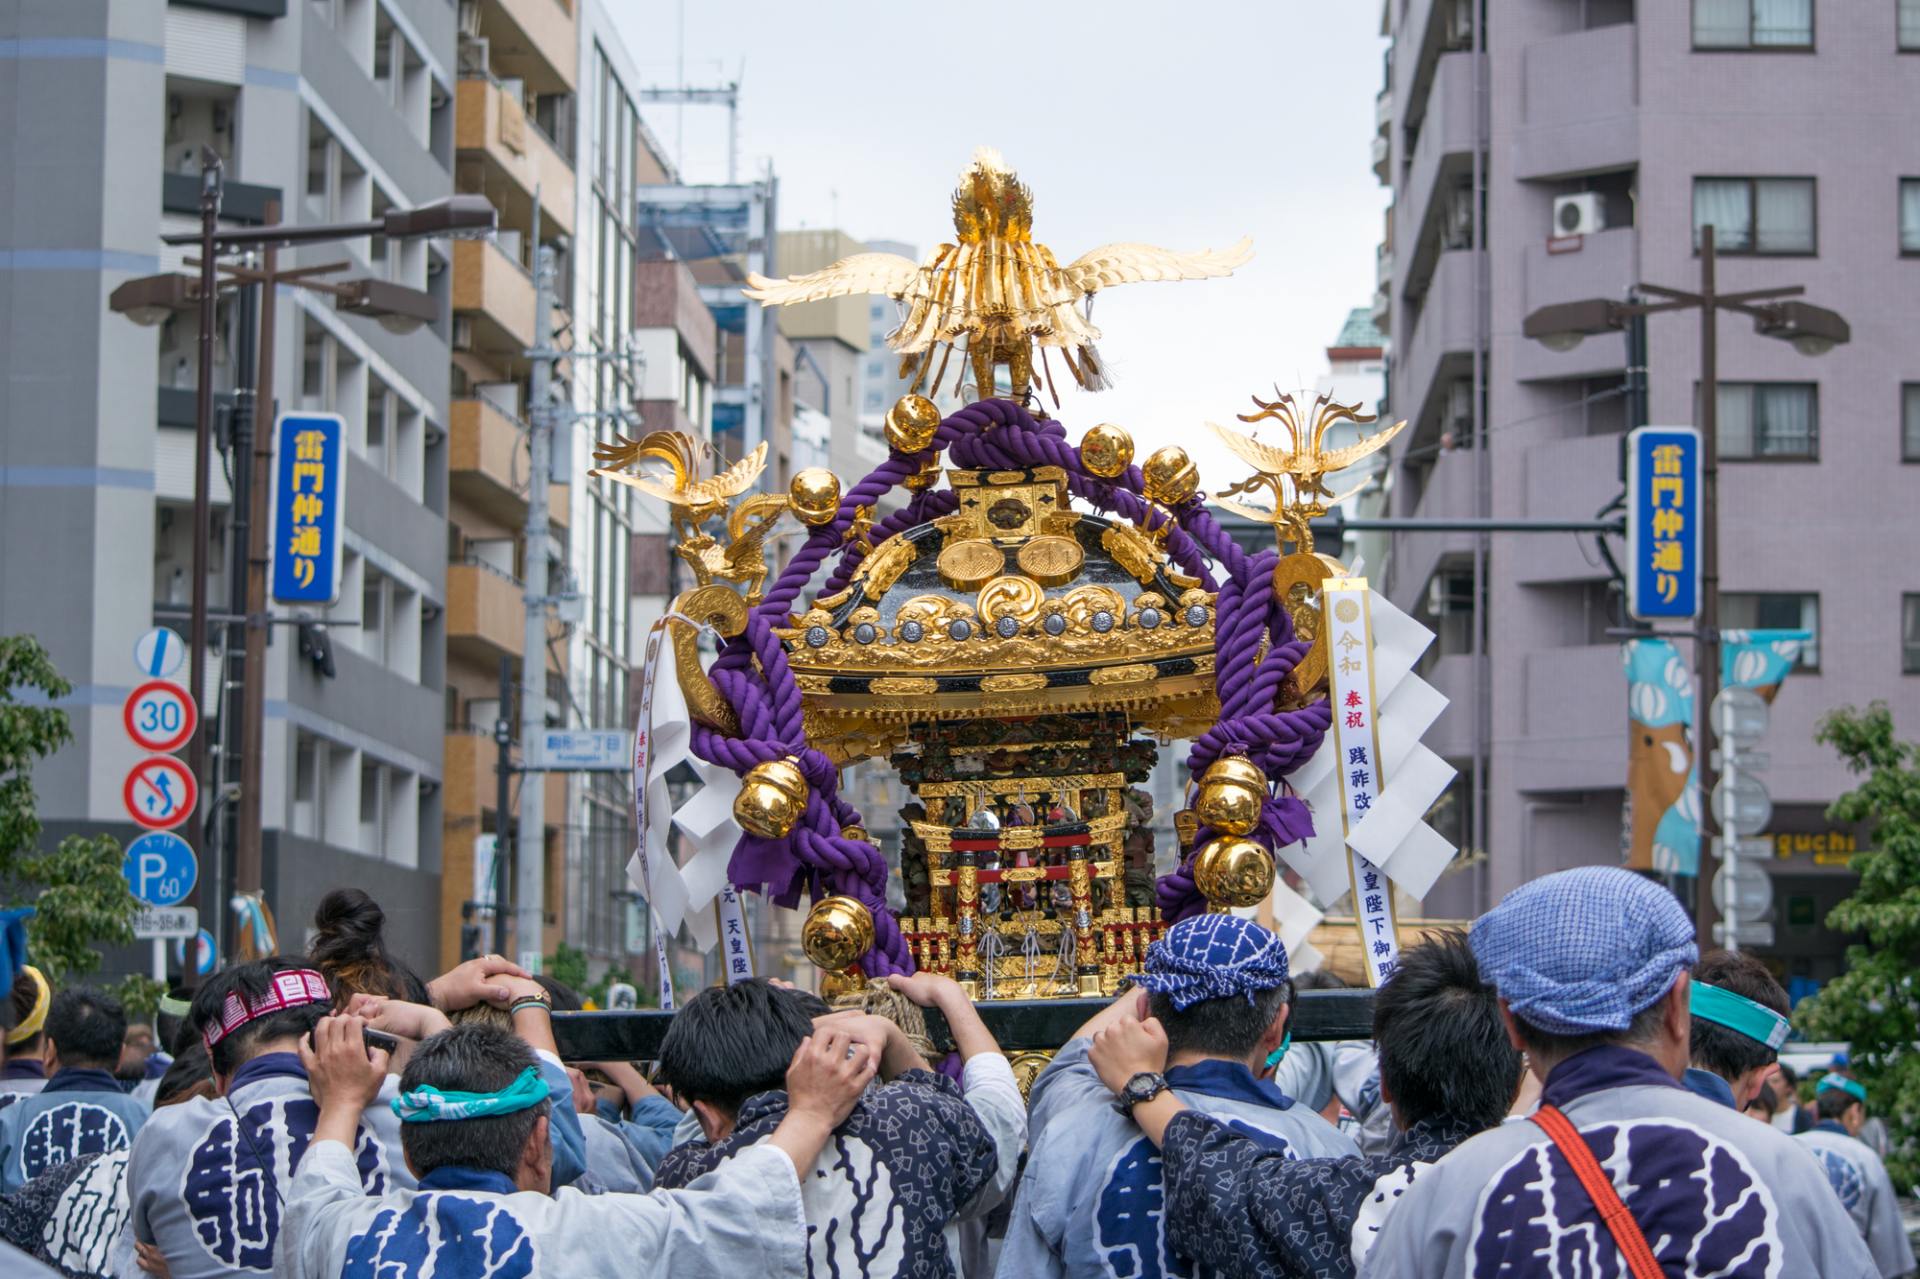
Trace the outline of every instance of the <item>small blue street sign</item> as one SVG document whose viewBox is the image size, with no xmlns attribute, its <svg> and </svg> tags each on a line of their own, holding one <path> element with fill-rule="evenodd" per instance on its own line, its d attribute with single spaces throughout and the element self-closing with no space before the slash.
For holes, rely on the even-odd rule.
<svg viewBox="0 0 1920 1279">
<path fill-rule="evenodd" d="M 1701 603 L 1700 557 L 1702 525 L 1700 470 L 1701 437 L 1695 428 L 1646 426 L 1630 432 L 1628 457 L 1627 582 L 1629 615 L 1640 620 L 1687 620 L 1698 616 Z"/>
<path fill-rule="evenodd" d="M 196 975 L 205 976 L 214 972 L 217 960 L 217 945 L 210 931 L 202 926 L 194 939 L 181 938 L 173 942 L 174 959 L 184 967 L 190 966 Z M 188 947 L 193 947 L 193 955 L 189 960 Z"/>
<path fill-rule="evenodd" d="M 276 423 L 271 592 L 274 599 L 285 603 L 330 604 L 340 595 L 346 456 L 343 419 L 337 414 L 283 414 Z"/>
<path fill-rule="evenodd" d="M 184 902 L 192 893 L 197 881 L 197 858 L 186 840 L 170 832 L 150 832 L 134 840 L 124 851 L 123 872 L 136 898 L 153 907 L 170 907 Z"/>
<path fill-rule="evenodd" d="M 187 655 L 187 646 L 177 632 L 165 627 L 155 627 L 144 633 L 136 643 L 134 655 L 136 667 L 150 679 L 165 679 L 179 669 Z"/>
</svg>

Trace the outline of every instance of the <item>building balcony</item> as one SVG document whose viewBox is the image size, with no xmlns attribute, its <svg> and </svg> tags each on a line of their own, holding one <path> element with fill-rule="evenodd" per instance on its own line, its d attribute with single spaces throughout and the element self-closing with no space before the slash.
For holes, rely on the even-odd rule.
<svg viewBox="0 0 1920 1279">
<path fill-rule="evenodd" d="M 1403 184 L 1396 189 L 1397 228 L 1393 242 L 1406 260 L 1402 275 L 1407 281 L 1418 282 L 1433 268 L 1434 258 L 1447 240 L 1442 225 L 1455 189 L 1469 180 L 1479 133 L 1472 90 L 1474 57 L 1471 53 L 1445 53 L 1437 59 L 1425 115 L 1419 125 Z"/>
<path fill-rule="evenodd" d="M 1376 131 L 1384 136 L 1389 131 L 1393 118 L 1393 98 L 1390 86 L 1385 86 L 1376 94 Z"/>
<path fill-rule="evenodd" d="M 1391 319 L 1391 285 L 1384 285 L 1377 289 L 1373 298 L 1371 310 L 1371 317 L 1376 327 L 1384 333 L 1390 331 Z"/>
<path fill-rule="evenodd" d="M 491 240 L 460 240 L 453 243 L 452 309 L 456 319 L 456 330 L 465 330 L 465 341 L 457 331 L 455 346 L 518 360 L 533 343 L 535 322 L 535 287 L 530 273 Z"/>
<path fill-rule="evenodd" d="M 476 561 L 450 564 L 447 570 L 447 595 L 446 632 L 449 655 L 495 666 L 501 656 L 519 657 L 523 653 L 525 616 L 521 582 L 487 565 Z"/>
<path fill-rule="evenodd" d="M 1384 185 L 1391 185 L 1391 171 L 1390 167 L 1391 139 L 1383 133 L 1373 139 L 1371 145 L 1371 167 L 1378 181 Z"/>
<path fill-rule="evenodd" d="M 1445 759 L 1461 760 L 1470 758 L 1473 752 L 1474 725 L 1475 661 L 1470 653 L 1454 653 L 1439 657 L 1424 678 L 1448 700 L 1448 705 L 1422 739 L 1425 745 Z"/>
<path fill-rule="evenodd" d="M 1596 513 L 1620 492 L 1619 459 L 1624 436 L 1604 434 L 1545 441 L 1524 450 L 1523 518 L 1538 519 L 1586 518 Z M 1536 536 L 1513 539 L 1509 566 L 1515 580 L 1525 583 L 1603 581 L 1611 574 L 1594 553 L 1590 537 L 1568 535 L 1551 537 Z"/>
<path fill-rule="evenodd" d="M 1391 598 L 1399 607 L 1410 611 L 1418 604 L 1443 559 L 1472 552 L 1474 535 L 1461 532 L 1401 532 L 1393 535 Z M 1411 514 L 1420 518 L 1463 518 L 1475 516 L 1475 456 L 1470 449 L 1439 450 L 1425 476 L 1420 498 Z"/>
<path fill-rule="evenodd" d="M 1615 228 L 1582 237 L 1550 239 L 1544 226 L 1538 239 L 1527 245 L 1522 263 L 1522 317 L 1543 306 L 1592 298 L 1623 299 L 1638 280 L 1637 237 L 1634 227 Z M 1556 352 L 1537 342 L 1519 340 L 1512 349 L 1513 375 L 1519 381 L 1580 378 L 1622 371 L 1626 368 L 1624 334 L 1591 335 L 1570 351 Z"/>
<path fill-rule="evenodd" d="M 1385 289 L 1389 287 L 1393 277 L 1394 255 L 1386 245 L 1380 245 L 1376 253 L 1376 282 L 1378 288 Z"/>
<path fill-rule="evenodd" d="M 1637 23 L 1625 23 L 1561 35 L 1525 46 L 1522 58 L 1521 117 L 1512 148 L 1513 176 L 1522 180 L 1548 179 L 1620 169 L 1636 164 L 1639 157 Z"/>
<path fill-rule="evenodd" d="M 500 225 L 529 233 L 533 224 L 533 207 L 537 191 L 543 235 L 549 226 L 571 235 L 574 228 L 575 175 L 570 165 L 533 121 L 527 120 L 520 101 L 487 77 L 465 76 L 457 84 L 455 142 L 459 160 L 462 190 L 485 195 L 500 212 Z"/>
<path fill-rule="evenodd" d="M 1476 344 L 1475 298 L 1478 255 L 1470 249 L 1440 252 L 1420 310 L 1403 352 L 1397 355 L 1393 400 L 1415 425 L 1417 434 L 1424 434 L 1425 419 L 1443 395 L 1446 382 L 1462 374 Z"/>
<path fill-rule="evenodd" d="M 1515 790 L 1526 792 L 1582 791 L 1622 787 L 1626 765 L 1626 690 L 1617 643 L 1530 650 L 1522 658 L 1523 710 L 1521 739 L 1499 749 Z"/>
<path fill-rule="evenodd" d="M 491 402 L 477 399 L 455 399 L 450 404 L 448 450 L 449 486 L 454 500 L 508 526 L 517 525 L 524 517 L 526 506 L 524 483 L 528 467 L 527 441 L 521 426 Z"/>
<path fill-rule="evenodd" d="M 543 94 L 573 92 L 577 84 L 577 17 L 573 0 L 479 0 L 479 36 L 488 41 L 488 63 L 497 76 L 524 80 L 532 91 Z"/>
</svg>

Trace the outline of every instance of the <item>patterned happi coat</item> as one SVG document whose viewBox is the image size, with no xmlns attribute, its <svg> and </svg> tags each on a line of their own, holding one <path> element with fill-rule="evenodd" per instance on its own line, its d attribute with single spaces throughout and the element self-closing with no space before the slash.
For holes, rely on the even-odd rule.
<svg viewBox="0 0 1920 1279">
<path fill-rule="evenodd" d="M 950 1279 L 957 1271 L 947 1228 L 995 1185 L 1000 1163 L 996 1140 L 948 1077 L 928 1070 L 907 1070 L 887 1084 L 869 1089 L 835 1132 L 800 1188 L 807 1226 L 803 1254 L 806 1273 L 813 1279 L 863 1275 Z M 717 1144 L 692 1143 L 671 1149 L 656 1171 L 656 1187 L 684 1187 L 756 1149 L 787 1114 L 787 1094 L 779 1091 L 757 1094 L 741 1104 L 733 1133 Z"/>
<path fill-rule="evenodd" d="M 148 1108 L 128 1095 L 109 1071 L 69 1067 L 58 1072 L 37 1092 L 20 1095 L 17 1101 L 0 1112 L 0 1191 L 11 1192 L 63 1163 L 82 1156 L 127 1149 L 147 1117 Z"/>
<path fill-rule="evenodd" d="M 1025 1279 L 1029 1276 L 1072 1276 L 1076 1279 L 1181 1279 L 1211 1273 L 1171 1246 L 1167 1230 L 1161 1154 L 1130 1118 L 1114 1110 L 1113 1098 L 1088 1062 L 1089 1040 L 1082 1038 L 1065 1045 L 1033 1085 L 1030 1118 L 1030 1154 L 1012 1212 L 997 1274 L 1006 1279 Z M 1305 1159 L 1359 1155 L 1352 1140 L 1237 1062 L 1209 1060 L 1166 1070 L 1173 1092 L 1190 1107 L 1207 1112 L 1231 1129 L 1289 1157 Z"/>
<path fill-rule="evenodd" d="M 572 1186 L 546 1194 L 518 1191 L 510 1179 L 497 1172 L 444 1168 L 430 1172 L 416 1187 L 371 1197 L 363 1191 L 356 1155 L 337 1141 L 320 1141 L 307 1152 L 293 1181 L 277 1275 L 300 1279 L 599 1279 L 605 1276 L 671 1275 L 675 1279 L 800 1279 L 806 1250 L 799 1181 L 788 1155 L 771 1145 L 743 1152 L 691 1189 L 671 1192 L 587 1194 Z"/>
<path fill-rule="evenodd" d="M 1833 1120 L 1822 1120 L 1811 1130 L 1795 1137 L 1819 1158 L 1833 1188 L 1870 1249 L 1882 1279 L 1911 1274 L 1916 1268 L 1916 1257 L 1903 1225 L 1893 1185 L 1882 1160 L 1873 1150 Z"/>
<path fill-rule="evenodd" d="M 1795 1139 L 1682 1088 L 1651 1056 L 1610 1045 L 1562 1061 L 1546 1079 L 1542 1100 L 1561 1109 L 1589 1144 L 1668 1276 L 1714 1276 L 1720 1279 L 1870 1279 L 1879 1272 L 1816 1161 Z M 1464 1143 L 1406 1190 L 1361 1269 L 1362 1276 L 1464 1279 L 1527 1279 L 1542 1275 L 1576 1275 L 1584 1279 L 1630 1279 L 1626 1263 L 1572 1170 L 1535 1123 L 1517 1118 Z"/>
<path fill-rule="evenodd" d="M 0 1197 L 0 1238 L 29 1255 L 56 1267 L 64 1275 L 98 1279 L 134 1275 L 130 1243 L 121 1249 L 128 1213 L 126 1174 L 130 1151 L 124 1148 L 110 1153 L 85 1155 L 57 1166 L 10 1194 Z"/>
</svg>

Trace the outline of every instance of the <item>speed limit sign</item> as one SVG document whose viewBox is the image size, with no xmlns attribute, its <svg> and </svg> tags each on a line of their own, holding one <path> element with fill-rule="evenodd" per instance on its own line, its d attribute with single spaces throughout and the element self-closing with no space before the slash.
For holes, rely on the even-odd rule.
<svg viewBox="0 0 1920 1279">
<path fill-rule="evenodd" d="M 136 744 L 149 751 L 167 753 L 178 749 L 191 739 L 197 727 L 197 711 L 193 701 L 183 688 L 166 680 L 152 680 L 135 688 L 123 707 L 123 722 L 128 735 Z"/>
</svg>

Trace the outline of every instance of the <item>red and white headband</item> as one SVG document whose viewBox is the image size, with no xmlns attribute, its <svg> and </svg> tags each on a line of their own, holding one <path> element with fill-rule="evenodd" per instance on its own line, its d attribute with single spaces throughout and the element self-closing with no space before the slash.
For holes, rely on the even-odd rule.
<svg viewBox="0 0 1920 1279">
<path fill-rule="evenodd" d="M 310 969 L 293 969 L 275 973 L 267 991 L 257 999 L 246 1001 L 236 992 L 227 995 L 217 1023 L 207 1027 L 202 1034 L 208 1050 L 245 1024 L 282 1011 L 317 1003 L 331 1003 L 332 996 L 325 978 L 320 972 Z"/>
</svg>

